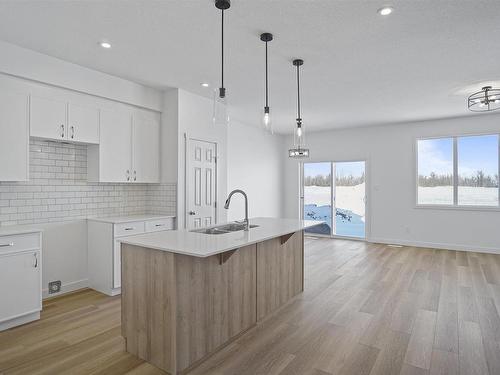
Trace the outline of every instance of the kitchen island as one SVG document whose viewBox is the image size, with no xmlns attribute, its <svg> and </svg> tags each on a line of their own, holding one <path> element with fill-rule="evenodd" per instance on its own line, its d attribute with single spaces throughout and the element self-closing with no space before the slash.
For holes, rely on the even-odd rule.
<svg viewBox="0 0 500 375">
<path fill-rule="evenodd" d="M 257 218 L 250 220 L 251 229 L 218 234 L 209 234 L 183 230 L 160 232 L 128 237 L 122 241 L 122 334 L 125 338 L 127 351 L 172 374 L 179 374 L 187 371 L 252 327 L 258 322 L 303 291 L 304 271 L 304 253 L 303 230 L 322 223 L 310 221 L 287 219 Z"/>
</svg>

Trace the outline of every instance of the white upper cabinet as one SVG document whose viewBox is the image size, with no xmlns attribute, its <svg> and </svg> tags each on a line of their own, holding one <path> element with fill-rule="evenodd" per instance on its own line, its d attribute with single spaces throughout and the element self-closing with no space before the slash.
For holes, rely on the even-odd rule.
<svg viewBox="0 0 500 375">
<path fill-rule="evenodd" d="M 159 149 L 160 143 L 160 122 L 157 114 L 150 112 L 140 111 L 136 111 L 133 116 L 133 172 L 132 176 L 135 182 L 150 183 L 156 183 L 160 181 Z"/>
<path fill-rule="evenodd" d="M 12 91 L 3 86 L 0 89 L 0 181 L 27 181 L 29 178 L 28 174 L 29 168 L 29 118 L 28 113 L 29 99 L 29 95 Z"/>
<path fill-rule="evenodd" d="M 67 123 L 66 119 L 67 115 L 67 103 L 64 101 L 32 95 L 30 102 L 30 135 L 34 137 L 58 140 L 63 140 L 67 139 L 67 131 L 66 127 Z"/>
<path fill-rule="evenodd" d="M 132 118 L 131 111 L 123 107 L 119 107 L 112 109 L 101 110 L 100 142 L 99 146 L 91 146 L 88 151 L 88 176 L 90 181 L 111 182 L 130 182 L 131 178 L 132 150 Z"/>
<path fill-rule="evenodd" d="M 30 117 L 30 135 L 34 137 L 46 139 L 95 144 L 99 143 L 99 125 L 100 117 L 99 108 L 93 107 L 89 105 L 81 105 L 75 95 L 68 94 L 66 99 L 63 93 L 59 93 L 53 97 L 49 94 L 42 96 L 38 94 L 31 94 Z"/>
<path fill-rule="evenodd" d="M 160 183 L 160 172 L 159 168 L 160 158 L 159 144 L 160 140 L 160 126 L 159 115 L 153 112 L 137 110 L 125 105 L 118 105 L 113 108 L 101 110 L 100 131 L 99 145 L 91 145 L 88 150 L 88 181 L 100 182 Z"/>
<path fill-rule="evenodd" d="M 68 105 L 68 118 L 67 135 L 70 140 L 73 141 L 85 143 L 99 144 L 100 113 L 99 109 L 95 108 L 78 105 L 70 102 Z"/>
</svg>

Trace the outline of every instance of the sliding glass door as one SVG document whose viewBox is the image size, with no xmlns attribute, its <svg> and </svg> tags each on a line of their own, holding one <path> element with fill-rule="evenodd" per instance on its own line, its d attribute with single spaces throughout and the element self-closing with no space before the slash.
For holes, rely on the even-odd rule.
<svg viewBox="0 0 500 375">
<path fill-rule="evenodd" d="M 325 224 L 319 225 L 306 230 L 306 232 L 315 234 L 332 235 L 332 207 L 331 203 L 332 199 L 332 177 L 331 163 L 304 163 L 303 176 L 303 215 L 305 220 L 325 221 Z"/>
<path fill-rule="evenodd" d="M 365 238 L 365 218 L 366 214 L 365 205 L 365 161 L 356 161 L 352 162 L 331 162 L 303 163 L 303 217 L 307 220 L 325 221 L 325 224 L 311 228 L 307 232 L 311 234 L 357 238 Z"/>
</svg>

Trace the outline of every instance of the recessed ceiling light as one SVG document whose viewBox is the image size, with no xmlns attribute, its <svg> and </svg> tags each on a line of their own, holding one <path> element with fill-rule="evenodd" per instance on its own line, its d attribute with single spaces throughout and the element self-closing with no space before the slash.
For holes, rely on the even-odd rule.
<svg viewBox="0 0 500 375">
<path fill-rule="evenodd" d="M 204 87 L 209 87 L 209 83 L 201 83 L 201 86 Z"/>
<path fill-rule="evenodd" d="M 393 12 L 393 8 L 391 7 L 385 7 L 378 9 L 378 11 L 377 11 L 380 15 L 385 16 L 389 15 Z"/>
<path fill-rule="evenodd" d="M 103 41 L 104 42 L 100 42 L 100 46 L 103 48 L 107 49 L 111 48 L 111 44 L 109 42 Z"/>
</svg>

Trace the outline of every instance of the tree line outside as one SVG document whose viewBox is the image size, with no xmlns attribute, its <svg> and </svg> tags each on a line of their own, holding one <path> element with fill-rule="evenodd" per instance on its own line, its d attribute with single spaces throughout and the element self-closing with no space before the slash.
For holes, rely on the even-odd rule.
<svg viewBox="0 0 500 375">
<path fill-rule="evenodd" d="M 476 172 L 473 176 L 467 177 L 458 175 L 458 186 L 477 187 L 499 187 L 499 178 L 498 174 L 493 176 L 485 174 L 482 170 Z M 453 174 L 439 175 L 433 172 L 428 176 L 418 175 L 418 185 L 421 187 L 453 186 Z"/>
<path fill-rule="evenodd" d="M 354 176 L 350 175 L 346 176 L 336 176 L 335 180 L 336 186 L 354 186 L 359 185 L 365 182 L 365 173 L 363 172 L 361 176 Z M 326 187 L 331 185 L 331 176 L 329 173 L 328 175 L 306 176 L 304 179 L 304 186 L 322 186 Z"/>
</svg>

